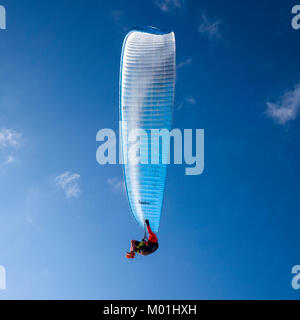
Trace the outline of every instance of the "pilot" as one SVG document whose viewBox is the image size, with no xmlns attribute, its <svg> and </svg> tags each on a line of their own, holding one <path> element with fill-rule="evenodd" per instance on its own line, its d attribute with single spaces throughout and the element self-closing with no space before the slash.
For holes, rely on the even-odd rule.
<svg viewBox="0 0 300 320">
<path fill-rule="evenodd" d="M 131 259 L 135 258 L 135 253 L 137 253 L 144 256 L 154 253 L 158 248 L 158 240 L 156 235 L 152 231 L 150 227 L 149 220 L 145 220 L 145 222 L 149 236 L 148 240 L 146 239 L 141 240 L 143 241 L 131 240 L 131 245 L 130 252 L 127 252 L 126 257 L 126 258 Z"/>
</svg>

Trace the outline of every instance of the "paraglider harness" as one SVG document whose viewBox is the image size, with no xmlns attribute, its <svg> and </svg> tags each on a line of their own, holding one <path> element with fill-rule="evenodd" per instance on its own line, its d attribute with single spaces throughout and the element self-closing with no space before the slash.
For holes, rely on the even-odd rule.
<svg viewBox="0 0 300 320">
<path fill-rule="evenodd" d="M 157 250 L 158 246 L 158 243 L 154 243 L 148 240 L 147 235 L 146 223 L 144 226 L 144 236 L 142 240 L 143 241 L 136 241 L 136 245 L 135 250 L 136 253 L 141 253 L 141 250 L 145 256 L 145 254 L 150 254 Z"/>
</svg>

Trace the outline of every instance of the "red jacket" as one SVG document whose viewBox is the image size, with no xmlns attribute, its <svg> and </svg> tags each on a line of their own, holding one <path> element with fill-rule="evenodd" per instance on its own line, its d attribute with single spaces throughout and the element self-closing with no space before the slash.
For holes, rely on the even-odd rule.
<svg viewBox="0 0 300 320">
<path fill-rule="evenodd" d="M 151 226 L 147 226 L 147 230 L 149 234 L 149 238 L 148 240 L 153 243 L 157 243 L 158 242 L 157 237 L 155 234 L 156 233 L 153 233 L 150 227 Z"/>
</svg>

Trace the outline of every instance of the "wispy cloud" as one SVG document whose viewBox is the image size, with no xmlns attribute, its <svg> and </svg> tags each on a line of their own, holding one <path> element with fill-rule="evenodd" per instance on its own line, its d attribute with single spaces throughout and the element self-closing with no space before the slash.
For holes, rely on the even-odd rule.
<svg viewBox="0 0 300 320">
<path fill-rule="evenodd" d="M 270 102 L 266 102 L 267 106 L 266 115 L 271 118 L 276 122 L 283 125 L 288 121 L 296 119 L 298 115 L 300 107 L 300 82 L 294 88 L 294 89 L 287 92 L 280 98 L 278 102 L 274 103 Z"/>
<path fill-rule="evenodd" d="M 220 28 L 219 27 L 221 23 L 221 20 L 215 21 L 209 21 L 206 15 L 203 12 L 201 19 L 202 20 L 200 25 L 199 26 L 198 31 L 202 34 L 206 35 L 210 38 L 220 38 L 221 36 Z"/>
<path fill-rule="evenodd" d="M 55 181 L 56 185 L 64 191 L 67 198 L 76 197 L 80 196 L 81 191 L 78 183 L 80 178 L 80 175 L 76 173 L 71 174 L 68 170 L 67 172 L 63 173 L 55 178 Z"/>
<path fill-rule="evenodd" d="M 183 108 L 184 106 L 189 105 L 191 106 L 196 104 L 196 98 L 192 96 L 185 98 L 185 104 L 184 102 L 180 102 L 177 108 L 177 110 L 179 110 Z"/>
<path fill-rule="evenodd" d="M 18 146 L 20 142 L 21 134 L 13 129 L 1 128 L 0 131 L 0 148 L 13 147 L 14 147 Z"/>
<path fill-rule="evenodd" d="M 191 64 L 192 62 L 192 58 L 189 58 L 177 64 L 177 68 L 176 66 L 177 70 L 178 70 L 182 68 Z"/>
<path fill-rule="evenodd" d="M 107 181 L 107 182 L 110 186 L 114 192 L 123 193 L 124 193 L 125 189 L 125 186 L 123 180 L 121 180 L 117 178 L 109 178 Z"/>
<path fill-rule="evenodd" d="M 189 104 L 194 105 L 196 104 L 196 100 L 195 97 L 191 96 L 191 97 L 186 98 L 186 100 Z"/>
<path fill-rule="evenodd" d="M 15 156 L 11 153 L 14 153 L 13 149 L 20 146 L 21 140 L 21 133 L 16 131 L 12 129 L 5 128 L 1 128 L 0 131 L 0 157 L 1 155 L 0 163 L 2 168 L 2 172 L 4 172 L 5 171 L 4 166 L 11 164 L 16 161 L 15 160 Z"/>
<path fill-rule="evenodd" d="M 110 14 L 110 16 L 116 26 L 118 26 L 123 32 L 127 32 L 129 30 L 128 26 L 125 26 L 122 22 L 122 20 L 124 16 L 124 12 L 120 10 L 113 10 Z"/>
<path fill-rule="evenodd" d="M 15 157 L 13 155 L 9 155 L 6 157 L 5 164 L 10 164 L 14 162 L 15 162 Z"/>
<path fill-rule="evenodd" d="M 111 15 L 111 17 L 116 24 L 119 24 L 120 22 L 120 20 L 124 14 L 123 11 L 119 10 L 113 10 L 110 15 Z"/>
<path fill-rule="evenodd" d="M 155 0 L 155 4 L 159 7 L 159 9 L 165 12 L 169 12 L 175 10 L 173 9 L 178 9 L 182 8 L 185 1 L 186 0 Z"/>
<path fill-rule="evenodd" d="M 177 110 L 181 110 L 183 106 L 183 102 L 182 102 L 178 104 L 177 109 Z"/>
</svg>

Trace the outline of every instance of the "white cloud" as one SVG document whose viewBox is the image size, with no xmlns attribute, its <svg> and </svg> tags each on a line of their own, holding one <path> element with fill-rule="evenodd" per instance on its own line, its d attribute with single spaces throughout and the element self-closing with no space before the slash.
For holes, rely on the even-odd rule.
<svg viewBox="0 0 300 320">
<path fill-rule="evenodd" d="M 195 97 L 191 96 L 186 98 L 185 97 L 185 102 L 180 102 L 177 107 L 177 110 L 181 110 L 182 108 L 188 106 L 186 105 L 194 106 L 197 102 Z"/>
<path fill-rule="evenodd" d="M 109 178 L 107 181 L 108 184 L 110 185 L 114 192 L 116 192 L 123 193 L 125 190 L 125 185 L 123 181 L 124 180 L 122 180 L 115 178 Z"/>
<path fill-rule="evenodd" d="M 187 59 L 177 64 L 177 70 L 178 70 L 182 68 L 191 64 L 192 63 L 192 59 L 190 58 Z"/>
<path fill-rule="evenodd" d="M 11 154 L 12 150 L 20 145 L 21 135 L 21 133 L 16 131 L 12 129 L 5 128 L 1 128 L 0 131 L 0 145 L 1 167 L 12 163 L 15 162 L 15 156 Z"/>
<path fill-rule="evenodd" d="M 56 177 L 55 180 L 56 185 L 64 191 L 67 198 L 75 197 L 79 196 L 81 192 L 78 182 L 80 175 L 76 173 L 72 174 L 68 171 Z"/>
<path fill-rule="evenodd" d="M 120 21 L 121 17 L 122 19 L 123 13 L 123 12 L 119 10 L 115 10 L 111 12 L 111 17 L 117 25 L 118 23 L 119 25 Z"/>
<path fill-rule="evenodd" d="M 300 106 L 300 82 L 294 88 L 294 89 L 287 92 L 281 97 L 280 101 L 276 103 L 267 102 L 267 109 L 265 113 L 276 122 L 280 124 L 284 124 L 288 121 L 296 119 L 299 112 Z"/>
<path fill-rule="evenodd" d="M 179 103 L 178 107 L 177 105 L 177 110 L 178 110 L 182 109 L 183 105 L 182 101 L 181 103 Z"/>
<path fill-rule="evenodd" d="M 196 99 L 192 96 L 187 98 L 186 99 L 186 100 L 189 104 L 194 105 L 196 104 Z"/>
<path fill-rule="evenodd" d="M 221 20 L 220 20 L 213 22 L 209 21 L 204 13 L 202 15 L 202 21 L 200 25 L 199 26 L 198 30 L 201 34 L 205 34 L 208 35 L 209 38 L 220 38 L 221 36 L 221 34 L 219 28 L 220 23 L 221 25 Z"/>
<path fill-rule="evenodd" d="M 18 132 L 14 130 L 5 128 L 1 128 L 0 131 L 0 148 L 13 147 L 19 146 L 21 134 Z"/>
<path fill-rule="evenodd" d="M 5 164 L 11 164 L 11 163 L 15 162 L 15 157 L 11 155 L 9 155 L 6 157 Z"/>
<path fill-rule="evenodd" d="M 155 3 L 160 9 L 161 10 L 165 12 L 169 12 L 175 10 L 173 9 L 178 9 L 182 8 L 183 4 L 184 4 L 185 0 L 155 0 Z"/>
<path fill-rule="evenodd" d="M 129 29 L 127 25 L 124 25 L 122 22 L 124 16 L 124 12 L 120 10 L 115 10 L 110 13 L 110 16 L 116 26 L 120 28 L 123 32 L 128 32 Z"/>
</svg>

